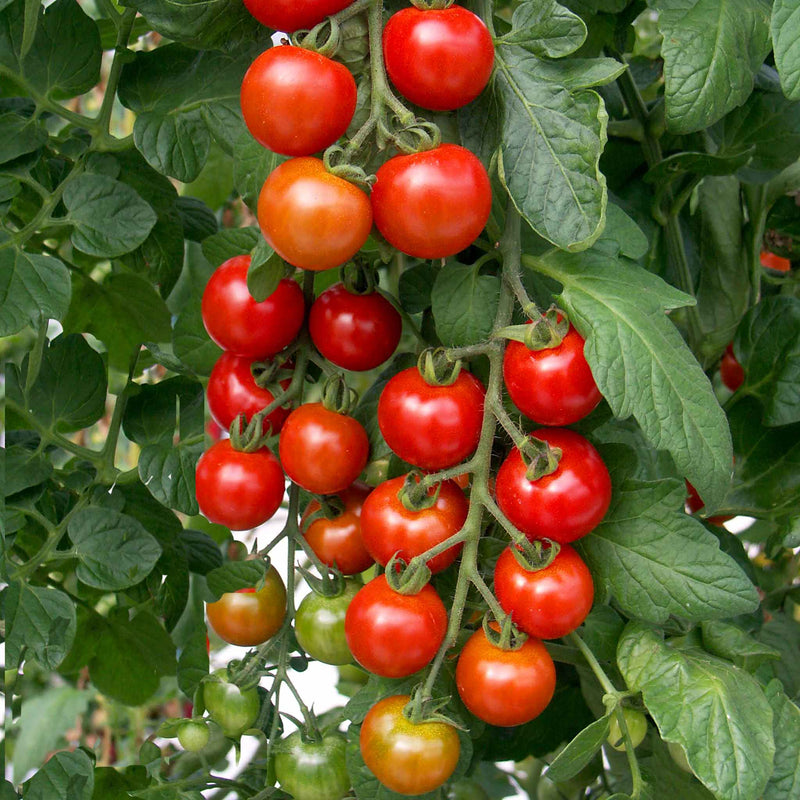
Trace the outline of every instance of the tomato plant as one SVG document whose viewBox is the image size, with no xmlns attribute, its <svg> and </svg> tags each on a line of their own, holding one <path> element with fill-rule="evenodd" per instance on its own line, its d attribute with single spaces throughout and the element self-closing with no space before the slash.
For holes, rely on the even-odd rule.
<svg viewBox="0 0 800 800">
<path fill-rule="evenodd" d="M 299 730 L 291 734 L 280 742 L 275 757 L 275 773 L 282 789 L 290 794 L 296 800 L 339 800 L 347 795 L 350 785 L 350 780 L 345 763 L 346 739 L 338 733 L 329 733 L 317 740 L 304 738 L 304 732 Z"/>
<path fill-rule="evenodd" d="M 744 381 L 745 376 L 743 368 L 737 359 L 733 351 L 732 343 L 729 343 L 725 350 L 720 363 L 720 377 L 723 383 L 729 390 L 733 392 L 737 391 Z"/>
<path fill-rule="evenodd" d="M 633 748 L 638 747 L 643 741 L 646 735 L 648 727 L 646 717 L 641 711 L 623 706 L 622 711 L 627 729 Z M 624 752 L 627 746 L 621 724 L 616 714 L 611 716 L 608 743 L 616 750 Z"/>
<path fill-rule="evenodd" d="M 253 726 L 258 716 L 260 708 L 260 700 L 256 687 L 244 689 L 229 681 L 227 670 L 223 669 L 215 672 L 211 679 L 203 682 L 203 701 L 211 719 L 218 724 L 227 737 L 236 738 Z"/>
<path fill-rule="evenodd" d="M 197 752 L 203 749 L 208 743 L 210 739 L 210 732 L 208 726 L 205 722 L 195 721 L 188 721 L 182 724 L 178 731 L 178 739 L 182 748 L 190 752 Z"/>
<path fill-rule="evenodd" d="M 314 592 L 307 595 L 301 602 L 296 611 L 295 620 L 295 630 L 297 641 L 310 656 L 324 663 L 339 665 L 351 663 L 352 658 L 345 636 L 345 616 L 351 600 L 360 589 L 360 584 L 352 580 L 347 580 L 339 595 L 329 596 Z"/>
</svg>

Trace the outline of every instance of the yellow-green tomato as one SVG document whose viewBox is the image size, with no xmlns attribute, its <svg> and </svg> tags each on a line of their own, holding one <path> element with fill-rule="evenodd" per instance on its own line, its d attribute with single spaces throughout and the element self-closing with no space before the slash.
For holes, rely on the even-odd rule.
<svg viewBox="0 0 800 800">
<path fill-rule="evenodd" d="M 344 625 L 346 612 L 351 600 L 360 588 L 360 584 L 352 580 L 347 580 L 342 593 L 337 596 L 326 596 L 313 592 L 305 597 L 296 611 L 295 620 L 295 631 L 298 642 L 309 655 L 319 661 L 334 665 L 352 664 L 353 658 L 346 641 Z"/>
<path fill-rule="evenodd" d="M 645 715 L 637 710 L 623 707 L 622 711 L 631 741 L 635 749 L 645 738 L 647 731 L 647 723 Z M 627 750 L 623 732 L 616 712 L 611 718 L 609 733 L 607 740 L 614 749 L 623 752 Z"/>
<path fill-rule="evenodd" d="M 346 767 L 346 740 L 338 733 L 327 734 L 319 741 L 304 740 L 301 731 L 295 731 L 280 743 L 275 754 L 274 762 L 275 774 L 282 789 L 291 795 L 296 800 L 340 800 L 348 794 L 350 787 L 350 780 Z"/>
<path fill-rule="evenodd" d="M 260 706 L 260 700 L 256 686 L 242 691 L 236 684 L 228 682 L 227 670 L 223 669 L 213 673 L 221 679 L 208 681 L 203 684 L 203 697 L 205 705 L 213 721 L 219 725 L 225 735 L 231 738 L 236 738 L 253 725 L 258 717 Z"/>
<path fill-rule="evenodd" d="M 203 749 L 208 743 L 210 738 L 210 732 L 208 726 L 205 722 L 190 720 L 181 725 L 178 731 L 178 739 L 181 746 L 184 750 L 191 752 L 196 752 Z"/>
</svg>

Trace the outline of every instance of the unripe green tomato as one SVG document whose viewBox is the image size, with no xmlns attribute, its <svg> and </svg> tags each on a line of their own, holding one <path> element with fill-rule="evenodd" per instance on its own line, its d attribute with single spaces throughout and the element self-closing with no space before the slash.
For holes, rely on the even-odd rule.
<svg viewBox="0 0 800 800">
<path fill-rule="evenodd" d="M 688 761 L 685 751 L 679 744 L 672 742 L 667 742 L 668 751 L 674 762 L 680 769 L 692 775 L 693 771 Z"/>
<path fill-rule="evenodd" d="M 348 794 L 351 784 L 346 765 L 346 739 L 338 733 L 326 734 L 321 741 L 303 741 L 302 734 L 298 729 L 281 742 L 276 751 L 274 759 L 275 774 L 282 789 L 296 800 L 340 800 Z"/>
<path fill-rule="evenodd" d="M 309 655 L 317 660 L 327 664 L 340 665 L 352 663 L 353 659 L 345 637 L 344 622 L 347 609 L 353 597 L 359 590 L 361 584 L 352 580 L 346 580 L 343 593 L 335 597 L 326 596 L 312 592 L 301 601 L 295 616 L 295 632 L 298 642 Z"/>
<path fill-rule="evenodd" d="M 191 752 L 196 752 L 201 750 L 208 744 L 210 737 L 210 732 L 208 726 L 205 722 L 197 721 L 187 721 L 178 729 L 178 739 L 181 746 L 184 750 Z"/>
<path fill-rule="evenodd" d="M 203 684 L 203 698 L 205 706 L 211 717 L 221 728 L 226 736 L 235 739 L 254 724 L 258 716 L 260 708 L 260 700 L 256 686 L 243 691 L 235 684 L 228 682 L 228 674 L 226 669 L 220 669 L 213 674 L 220 676 L 221 681 L 209 681 Z"/>
<path fill-rule="evenodd" d="M 624 716 L 630 738 L 634 749 L 644 740 L 647 732 L 647 721 L 645 715 L 641 712 L 637 710 L 623 707 L 622 711 Z M 611 717 L 609 733 L 606 741 L 616 750 L 622 752 L 626 751 L 626 745 L 623 732 L 619 723 L 617 715 L 615 714 Z"/>
</svg>

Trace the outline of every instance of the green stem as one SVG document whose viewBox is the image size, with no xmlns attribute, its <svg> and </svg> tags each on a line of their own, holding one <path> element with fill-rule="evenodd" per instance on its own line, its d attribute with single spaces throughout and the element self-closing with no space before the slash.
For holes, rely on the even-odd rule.
<svg viewBox="0 0 800 800">
<path fill-rule="evenodd" d="M 135 20 L 137 12 L 135 8 L 126 8 L 121 15 L 117 24 L 117 36 L 114 55 L 109 74 L 101 107 L 93 126 L 96 132 L 95 136 L 98 149 L 102 149 L 108 140 L 117 140 L 110 133 L 110 123 L 119 82 L 128 51 L 128 43 Z"/>
<path fill-rule="evenodd" d="M 139 346 L 137 346 L 130 360 L 126 384 L 122 391 L 117 398 L 112 415 L 104 445 L 101 451 L 103 462 L 101 480 L 111 482 L 116 478 L 117 472 L 115 465 L 116 451 L 124 413 L 130 394 L 131 387 L 135 385 L 133 379 L 140 352 Z"/>
<path fill-rule="evenodd" d="M 25 402 L 29 403 L 30 394 L 39 374 L 44 349 L 47 339 L 47 332 L 49 324 L 49 318 L 43 316 L 40 320 L 36 340 L 29 356 L 24 392 Z"/>
<path fill-rule="evenodd" d="M 744 195 L 748 210 L 749 220 L 747 233 L 748 251 L 751 281 L 751 305 L 756 304 L 760 298 L 762 270 L 760 259 L 760 255 L 768 211 L 767 200 L 767 185 L 755 185 L 745 184 L 744 189 Z"/>
</svg>

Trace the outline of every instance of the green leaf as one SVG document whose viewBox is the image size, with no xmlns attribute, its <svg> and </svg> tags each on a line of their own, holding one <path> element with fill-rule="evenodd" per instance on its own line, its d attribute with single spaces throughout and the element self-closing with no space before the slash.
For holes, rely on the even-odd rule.
<svg viewBox="0 0 800 800">
<path fill-rule="evenodd" d="M 727 800 L 757 800 L 762 794 L 771 773 L 775 747 L 772 730 L 773 714 L 761 687 L 748 673 L 698 650 L 681 651 L 668 646 L 656 632 L 634 622 L 628 625 L 618 648 L 618 664 L 629 687 L 642 692 L 645 705 L 657 724 L 663 740 L 678 743 L 684 750 L 694 773 L 717 797 Z"/>
<path fill-rule="evenodd" d="M 727 420 L 714 395 L 710 383 L 673 324 L 664 312 L 691 303 L 690 298 L 631 262 L 595 250 L 579 255 L 556 253 L 532 263 L 537 270 L 560 282 L 564 286 L 560 298 L 572 322 L 586 340 L 585 355 L 600 390 L 609 403 L 616 417 L 623 419 L 632 415 L 655 448 L 669 451 L 682 475 L 690 480 L 710 507 L 721 501 L 728 487 L 733 459 Z"/>
<path fill-rule="evenodd" d="M 195 302 L 189 302 L 176 320 L 173 336 L 173 349 L 176 356 L 189 368 L 196 374 L 206 376 L 210 375 L 214 365 L 223 352 L 208 336 L 203 323 L 199 298 Z"/>
<path fill-rule="evenodd" d="M 202 243 L 202 252 L 206 259 L 216 268 L 229 259 L 241 255 L 248 255 L 262 238 L 260 231 L 257 227 L 244 227 L 242 228 L 226 228 L 205 239 Z"/>
<path fill-rule="evenodd" d="M 399 282 L 399 297 L 402 307 L 410 314 L 420 313 L 431 307 L 432 299 L 432 289 L 439 271 L 438 267 L 432 262 L 426 261 L 418 264 L 402 273 Z"/>
<path fill-rule="evenodd" d="M 779 651 L 760 642 L 752 637 L 739 627 L 730 623 L 712 620 L 702 620 L 701 626 L 703 645 L 707 651 L 722 658 L 727 659 L 750 672 L 754 672 L 762 663 L 769 660 L 780 659 L 781 655 Z"/>
<path fill-rule="evenodd" d="M 480 267 L 450 261 L 438 272 L 431 293 L 432 308 L 437 334 L 444 345 L 457 347 L 475 344 L 488 339 L 492 331 L 500 296 L 500 279 L 495 275 L 480 273 Z"/>
<path fill-rule="evenodd" d="M 256 141 L 248 131 L 244 131 L 236 142 L 234 150 L 234 183 L 236 189 L 250 208 L 255 213 L 258 197 L 267 176 L 280 164 L 287 158 L 272 152 Z"/>
<path fill-rule="evenodd" d="M 74 551 L 80 562 L 76 571 L 77 576 L 83 583 L 96 588 L 113 591 L 124 589 L 141 581 L 150 573 L 161 555 L 162 548 L 151 534 L 133 517 L 103 508 L 87 508 L 79 511 L 70 519 L 67 530 L 74 546 Z"/>
<path fill-rule="evenodd" d="M 94 793 L 91 800 L 130 800 L 136 790 L 145 789 L 150 783 L 146 768 L 141 765 L 134 765 L 120 769 L 109 767 L 95 767 L 94 774 Z"/>
<path fill-rule="evenodd" d="M 18 114 L 9 112 L 0 114 L 0 164 L 13 160 L 22 155 L 33 152 L 46 143 L 49 138 L 47 131 L 39 120 L 30 119 Z"/>
<path fill-rule="evenodd" d="M 217 544 L 207 533 L 197 530 L 187 529 L 182 532 L 180 537 L 181 543 L 186 552 L 187 562 L 191 571 L 203 575 L 223 565 L 223 559 Z"/>
<path fill-rule="evenodd" d="M 552 782 L 560 782 L 568 780 L 578 774 L 591 760 L 604 744 L 609 733 L 610 725 L 610 716 L 607 714 L 584 729 L 573 739 L 569 742 L 550 764 L 545 774 Z"/>
<path fill-rule="evenodd" d="M 263 561 L 247 560 L 248 561 L 229 562 L 208 572 L 206 578 L 208 589 L 214 600 L 219 599 L 223 593 L 235 592 L 239 589 L 253 587 L 261 580 L 265 573 L 265 567 Z"/>
<path fill-rule="evenodd" d="M 151 165 L 157 170 L 185 182 L 193 181 L 200 173 L 209 155 L 211 143 L 211 136 L 199 110 L 191 110 L 183 113 L 163 115 L 156 112 L 142 112 L 137 116 L 134 128 L 134 140 L 137 148 Z"/>
<path fill-rule="evenodd" d="M 581 632 L 581 637 L 589 648 L 599 660 L 610 661 L 615 660 L 617 644 L 625 625 L 624 619 L 613 609 L 607 605 L 598 604 L 594 606 L 585 620 Z"/>
<path fill-rule="evenodd" d="M 263 238 L 259 238 L 253 250 L 251 262 L 247 274 L 247 284 L 249 292 L 256 302 L 262 302 L 274 292 L 280 281 L 285 276 L 286 270 L 285 263 L 281 257 L 276 254 Z"/>
<path fill-rule="evenodd" d="M 763 800 L 797 800 L 800 796 L 800 708 L 787 697 L 778 681 L 773 681 L 766 688 L 766 695 L 774 714 L 774 732 L 776 749 L 774 763 L 774 770 L 764 791 Z"/>
<path fill-rule="evenodd" d="M 793 100 L 800 100 L 800 2 L 796 0 L 775 0 L 772 10 L 771 29 L 774 55 L 776 66 L 781 78 L 781 85 L 786 96 Z"/>
<path fill-rule="evenodd" d="M 53 471 L 53 466 L 43 453 L 31 450 L 21 445 L 13 445 L 7 448 L 0 448 L 4 460 L 5 476 L 3 484 L 3 494 L 6 498 L 16 493 L 41 484 L 49 478 Z"/>
<path fill-rule="evenodd" d="M 632 259 L 639 259 L 645 256 L 649 249 L 650 245 L 646 235 L 633 219 L 615 203 L 608 203 L 606 225 L 598 242 L 613 241 L 618 252 Z"/>
<path fill-rule="evenodd" d="M 213 212 L 202 200 L 187 196 L 179 196 L 177 202 L 177 206 L 183 226 L 185 238 L 200 242 L 217 232 L 219 226 L 216 217 Z"/>
<path fill-rule="evenodd" d="M 198 514 L 198 507 L 195 495 L 195 475 L 196 465 L 206 446 L 201 442 L 188 445 L 181 443 L 174 445 L 171 441 L 145 445 L 140 452 L 138 467 L 140 479 L 157 500 L 167 506 L 188 515 Z"/>
<path fill-rule="evenodd" d="M 793 697 L 800 697 L 800 624 L 784 612 L 773 613 L 773 618 L 762 627 L 758 634 L 758 640 L 778 650 L 781 654 L 780 660 L 771 662 L 768 666 L 772 674 L 780 680 L 787 694 Z"/>
<path fill-rule="evenodd" d="M 528 0 L 515 9 L 512 20 L 512 31 L 499 39 L 501 43 L 511 45 L 519 45 L 537 56 L 557 58 L 571 54 L 584 43 L 587 33 L 586 26 L 582 19 L 555 1 L 535 2 Z"/>
<path fill-rule="evenodd" d="M 655 741 L 653 749 L 653 754 L 644 758 L 640 758 L 640 764 L 646 789 L 642 796 L 648 800 L 660 800 L 671 797 L 681 800 L 713 800 L 714 796 L 692 775 L 677 767 L 665 743 Z"/>
<path fill-rule="evenodd" d="M 645 182 L 652 184 L 662 191 L 667 186 L 687 175 L 710 176 L 718 176 L 731 175 L 750 161 L 756 146 L 752 145 L 740 152 L 729 155 L 712 155 L 700 152 L 682 152 L 668 156 L 648 170 L 644 178 Z"/>
<path fill-rule="evenodd" d="M 687 133 L 705 128 L 745 101 L 753 89 L 755 75 L 770 49 L 769 23 L 770 5 L 766 0 L 648 0 L 649 6 L 659 11 L 658 25 L 663 38 L 661 53 L 664 60 L 664 71 L 667 127 L 675 133 Z"/>
<path fill-rule="evenodd" d="M 663 623 L 672 615 L 693 621 L 734 616 L 756 610 L 759 602 L 756 589 L 732 558 L 720 550 L 716 538 L 700 523 L 683 512 L 685 489 L 679 481 L 668 480 L 651 483 L 628 481 L 616 488 L 609 511 L 601 524 L 578 544 L 596 581 L 614 596 L 619 605 L 629 616 L 655 623 Z"/>
<path fill-rule="evenodd" d="M 82 749 L 71 752 L 59 752 L 53 755 L 42 768 L 29 780 L 23 784 L 23 792 L 26 800 L 91 800 L 94 786 L 93 763 L 87 754 Z"/>
<path fill-rule="evenodd" d="M 123 418 L 123 430 L 128 438 L 140 445 L 163 443 L 172 444 L 176 432 L 183 438 L 203 432 L 203 408 L 204 398 L 202 385 L 198 382 L 185 377 L 175 377 L 160 381 L 158 384 L 145 384 L 137 387 L 136 393 L 130 395 Z"/>
</svg>

